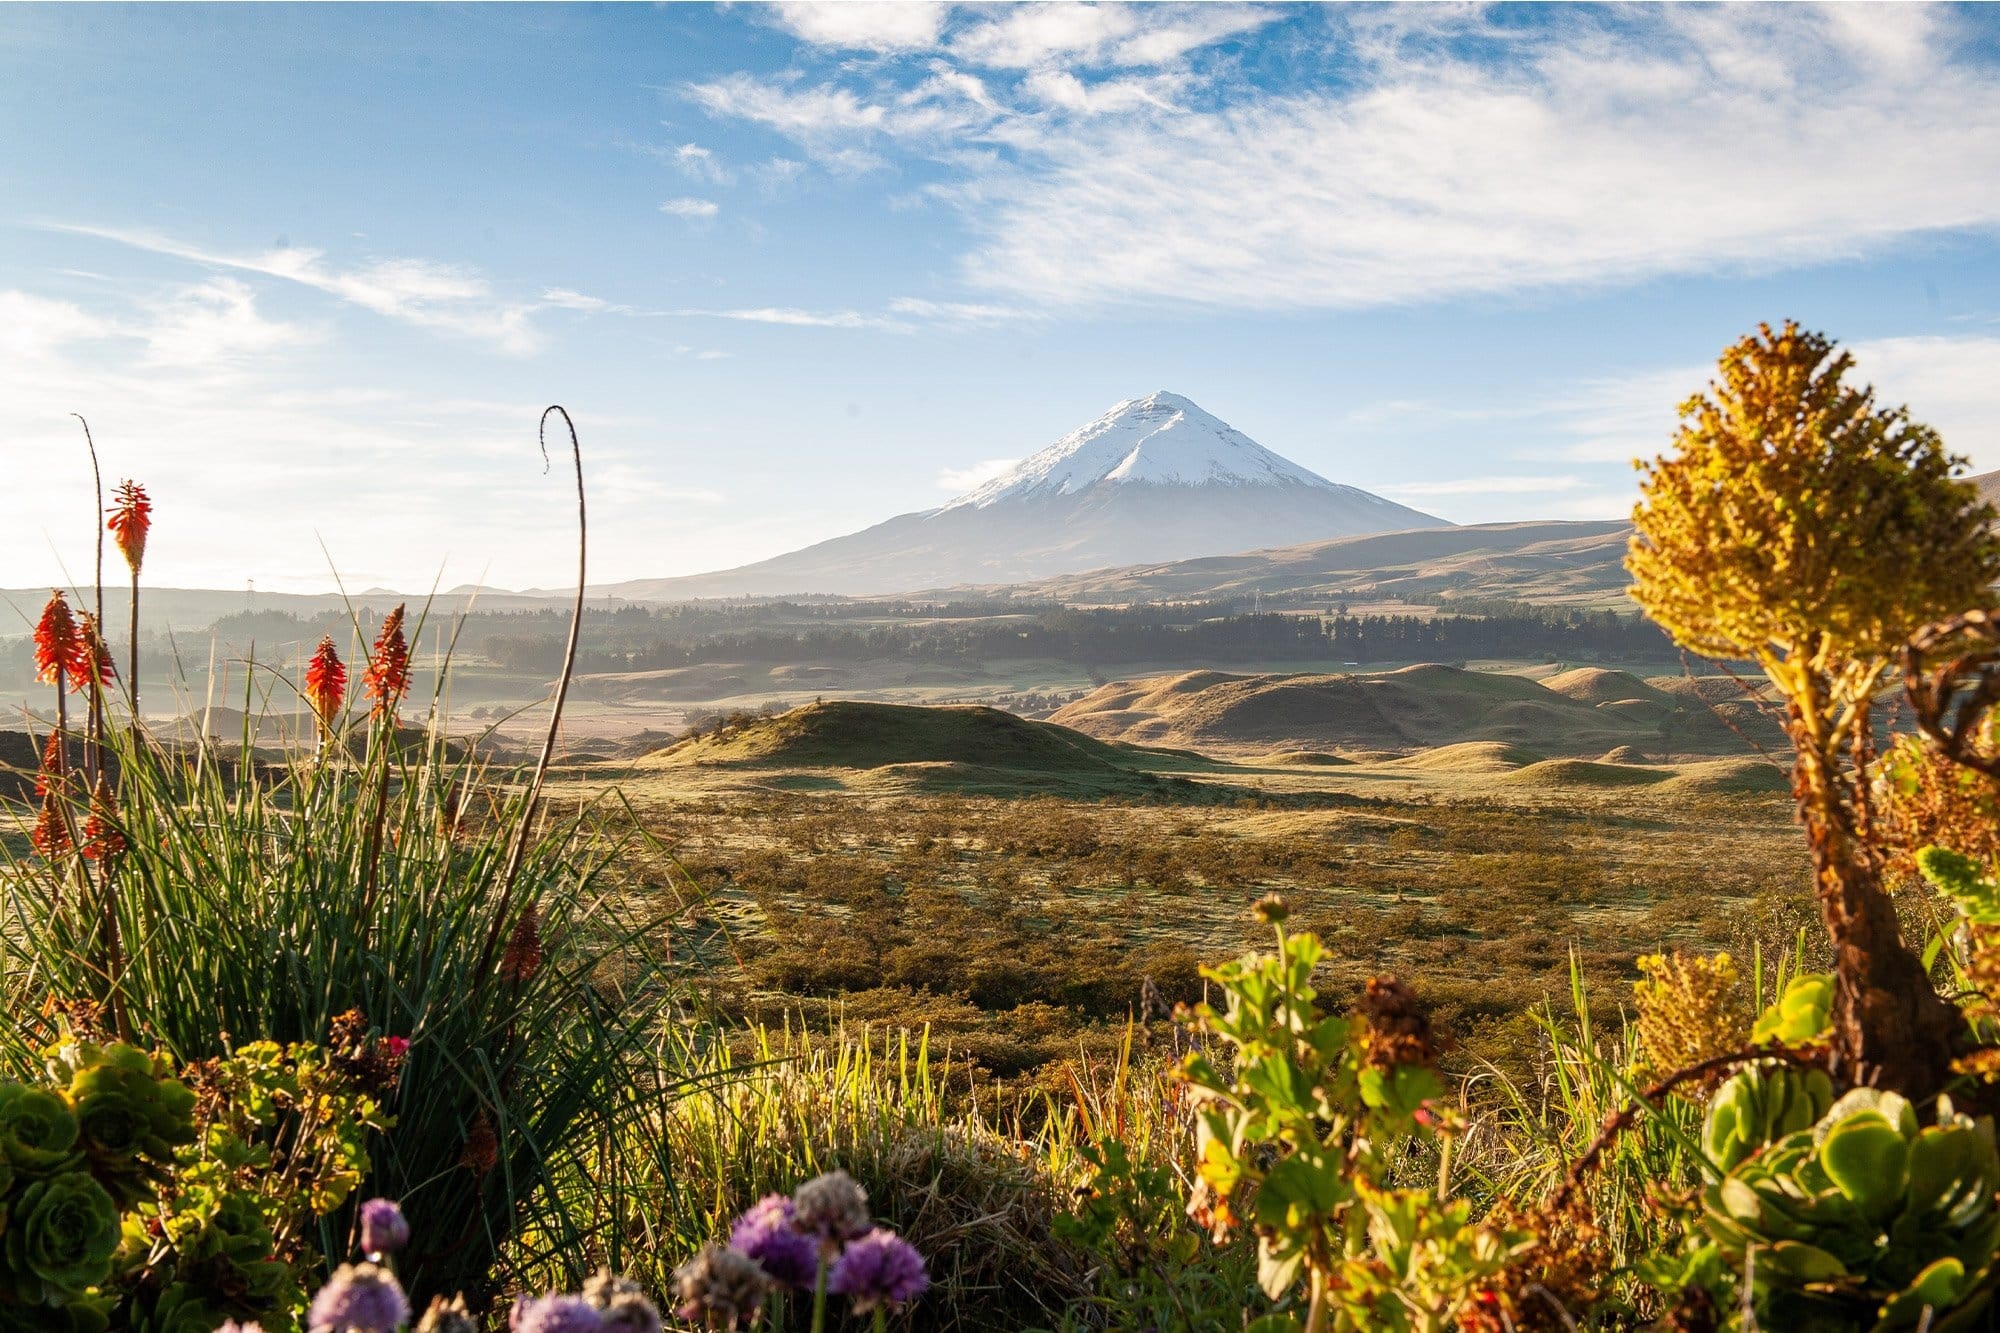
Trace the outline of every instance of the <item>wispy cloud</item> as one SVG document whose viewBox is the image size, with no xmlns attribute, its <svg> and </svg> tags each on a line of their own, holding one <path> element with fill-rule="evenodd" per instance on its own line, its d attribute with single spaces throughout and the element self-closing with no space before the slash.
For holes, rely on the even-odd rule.
<svg viewBox="0 0 2000 1333">
<path fill-rule="evenodd" d="M 720 205 L 714 200 L 691 197 L 680 197 L 663 202 L 660 206 L 660 211 L 690 221 L 711 221 L 720 213 Z"/>
<path fill-rule="evenodd" d="M 1164 304 L 1271 310 L 1352 309 L 1722 271 L 1764 270 L 1862 257 L 1916 234 L 2000 229 L 2000 71 L 1987 48 L 1961 40 L 1959 14 L 1923 6 L 1676 7 L 1564 11 L 1562 22 L 1524 27 L 1476 5 L 1328 10 L 1329 43 L 1358 62 L 1342 80 L 1272 90 L 1204 51 L 1271 18 L 1269 11 L 1233 6 L 1028 5 L 950 15 L 935 36 L 869 47 L 884 56 L 823 77 L 731 75 L 688 90 L 711 116 L 755 122 L 790 138 L 820 164 L 852 171 L 914 158 L 934 168 L 927 196 L 960 208 L 974 238 L 962 270 L 972 285 L 1011 302 L 1057 307 Z"/>
<path fill-rule="evenodd" d="M 460 337 L 489 342 L 503 352 L 522 356 L 538 350 L 542 341 L 529 320 L 538 303 L 507 300 L 497 295 L 485 277 L 467 266 L 416 258 L 389 258 L 343 267 L 330 263 L 322 250 L 302 247 L 280 247 L 253 254 L 229 254 L 143 230 L 71 224 L 49 224 L 47 229 L 92 237 L 211 268 L 262 275 L 318 290 L 387 318 Z"/>
<path fill-rule="evenodd" d="M 939 471 L 936 481 L 939 488 L 955 494 L 967 492 L 1004 475 L 1019 463 L 1020 459 L 1002 458 L 984 460 L 962 468 L 946 468 Z"/>
</svg>

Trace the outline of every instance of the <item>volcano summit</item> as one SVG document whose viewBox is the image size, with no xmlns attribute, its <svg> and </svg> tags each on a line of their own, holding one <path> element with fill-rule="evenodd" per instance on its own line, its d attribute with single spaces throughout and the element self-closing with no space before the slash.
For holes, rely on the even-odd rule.
<svg viewBox="0 0 2000 1333">
<path fill-rule="evenodd" d="M 603 591 L 644 599 L 827 593 L 865 595 L 1027 580 L 1109 566 L 1174 561 L 1384 531 L 1446 526 L 1444 521 L 1359 489 L 1327 480 L 1265 448 L 1183 396 L 1163 391 L 1122 403 L 996 478 L 934 510 L 901 515 L 866 529 L 751 565 L 704 575 L 623 584 Z"/>
</svg>

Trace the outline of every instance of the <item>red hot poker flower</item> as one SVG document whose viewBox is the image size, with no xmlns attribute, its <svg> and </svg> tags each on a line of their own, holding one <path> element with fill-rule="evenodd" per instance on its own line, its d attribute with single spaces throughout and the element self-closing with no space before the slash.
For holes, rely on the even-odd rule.
<svg viewBox="0 0 2000 1333">
<path fill-rule="evenodd" d="M 410 656 L 403 630 L 405 607 L 400 603 L 384 621 L 375 641 L 363 681 L 366 694 L 374 701 L 372 716 L 392 715 L 409 686 Z"/>
<path fill-rule="evenodd" d="M 80 692 L 93 677 L 98 685 L 108 686 L 113 683 L 115 670 L 111 656 L 92 614 L 82 611 L 78 616 L 78 633 L 83 645 L 79 663 L 80 670 L 73 674 L 72 685 Z"/>
<path fill-rule="evenodd" d="M 52 729 L 45 742 L 36 779 L 35 794 L 37 799 L 45 798 L 53 787 L 59 787 L 65 779 L 67 762 L 64 739 L 60 731 Z"/>
<path fill-rule="evenodd" d="M 141 571 L 150 524 L 151 502 L 143 487 L 128 478 L 114 492 L 115 505 L 109 510 L 108 528 L 114 535 L 116 543 L 135 576 Z"/>
<path fill-rule="evenodd" d="M 31 834 L 31 843 L 35 851 L 46 859 L 52 861 L 71 852 L 72 844 L 67 815 L 60 794 L 51 789 L 44 797 L 40 812 Z"/>
<path fill-rule="evenodd" d="M 114 798 L 107 784 L 100 778 L 94 792 L 83 830 L 83 855 L 89 859 L 105 860 L 115 857 L 126 850 L 127 842 L 118 826 L 118 814 Z"/>
<path fill-rule="evenodd" d="M 39 620 L 34 636 L 37 680 L 46 683 L 68 683 L 72 689 L 81 689 L 92 665 L 92 653 L 61 590 L 54 590 Z"/>
<path fill-rule="evenodd" d="M 348 677 L 347 668 L 338 655 L 331 635 L 323 637 L 306 669 L 304 677 L 304 695 L 323 729 L 330 730 L 345 700 Z"/>
</svg>

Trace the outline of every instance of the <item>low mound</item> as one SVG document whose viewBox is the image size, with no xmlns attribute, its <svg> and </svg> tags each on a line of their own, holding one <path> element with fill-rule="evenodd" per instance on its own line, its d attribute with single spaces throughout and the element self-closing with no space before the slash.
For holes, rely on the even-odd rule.
<svg viewBox="0 0 2000 1333">
<path fill-rule="evenodd" d="M 1655 785 L 1670 780 L 1670 774 L 1662 771 L 1573 759 L 1555 759 L 1529 765 L 1510 774 L 1503 780 L 1525 786 L 1572 788 L 1605 788 Z"/>
<path fill-rule="evenodd" d="M 966 765 L 978 768 L 1075 776 L 1079 774 L 1125 775 L 1168 758 L 1125 746 L 1108 744 L 1049 723 L 1029 721 L 995 708 L 970 706 L 928 707 L 844 701 L 815 703 L 676 744 L 639 760 L 641 766 L 740 766 L 747 767 L 876 769 L 906 765 Z"/>
<path fill-rule="evenodd" d="M 1644 765 L 1650 762 L 1646 755 L 1635 747 L 1628 745 L 1616 747 L 1608 752 L 1598 761 L 1605 764 Z"/>
<path fill-rule="evenodd" d="M 1627 671 L 1592 667 L 1579 667 L 1545 678 L 1541 682 L 1544 688 L 1578 701 L 1594 704 L 1610 703 L 1638 699 L 1651 699 L 1662 703 L 1659 690 Z"/>
<path fill-rule="evenodd" d="M 1262 762 L 1269 765 L 1296 766 L 1348 766 L 1356 763 L 1353 759 L 1322 751 L 1282 751 L 1265 757 Z"/>
<path fill-rule="evenodd" d="M 1457 772 L 1508 772 L 1536 763 L 1544 758 L 1542 754 L 1522 746 L 1500 742 L 1464 742 L 1440 747 L 1397 761 L 1397 766 L 1432 771 Z"/>
<path fill-rule="evenodd" d="M 1791 790 L 1790 778 L 1782 768 L 1767 761 L 1756 759 L 1723 759 L 1681 766 L 1679 774 L 1662 786 L 1662 791 L 1693 795 L 1785 794 Z"/>
<path fill-rule="evenodd" d="M 1543 756 L 1591 757 L 1625 744 L 1653 753 L 1737 754 L 1749 748 L 1698 701 L 1676 700 L 1627 673 L 1582 668 L 1554 678 L 1565 689 L 1555 689 L 1523 676 L 1424 664 L 1380 673 L 1233 675 L 1199 672 L 1108 684 L 1056 711 L 1049 720 L 1107 741 L 1202 748 L 1227 747 L 1263 753 L 1287 750 L 1345 753 L 1374 750 L 1403 754 L 1468 742 L 1493 742 L 1531 747 Z"/>
</svg>

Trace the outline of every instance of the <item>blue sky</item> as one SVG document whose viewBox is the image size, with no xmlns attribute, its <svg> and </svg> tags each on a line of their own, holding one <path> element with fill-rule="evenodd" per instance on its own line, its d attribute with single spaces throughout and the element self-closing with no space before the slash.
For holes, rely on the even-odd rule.
<svg viewBox="0 0 2000 1333">
<path fill-rule="evenodd" d="M 0 586 L 32 586 L 84 575 L 91 498 L 73 410 L 89 415 L 111 477 L 138 477 L 159 501 L 148 577 L 164 585 L 328 587 L 330 557 L 350 586 L 559 585 L 570 564 L 565 483 L 543 474 L 532 431 L 541 406 L 563 401 L 580 421 L 592 483 L 594 579 L 657 576 L 734 565 L 937 503 L 1130 396 L 1170 388 L 1315 471 L 1460 521 L 1620 515 L 1630 505 L 1632 456 L 1658 451 L 1719 348 L 1760 321 L 1795 317 L 1854 346 L 1863 374 L 1988 470 L 2000 461 L 2000 9 L 1920 7 L 841 6 L 0 7 L 0 390 L 8 402 L 0 507 Z"/>
</svg>

